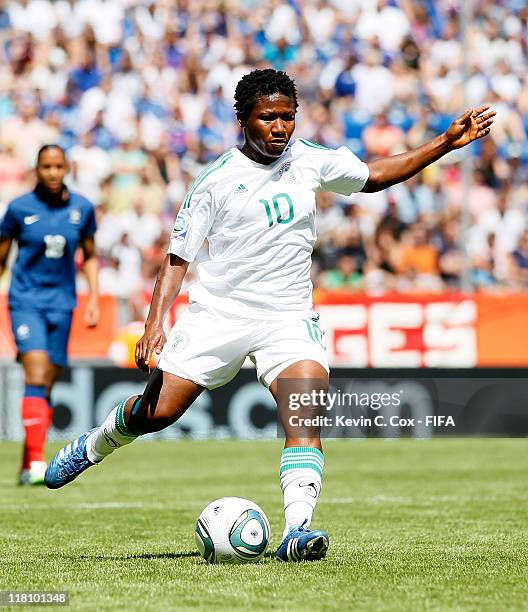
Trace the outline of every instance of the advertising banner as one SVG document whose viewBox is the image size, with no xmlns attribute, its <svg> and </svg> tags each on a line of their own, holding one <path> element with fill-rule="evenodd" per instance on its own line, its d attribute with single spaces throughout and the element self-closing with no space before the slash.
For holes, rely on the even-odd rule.
<svg viewBox="0 0 528 612">
<path fill-rule="evenodd" d="M 406 368 L 421 368 L 528 367 L 528 294 L 479 294 L 397 295 L 369 296 L 347 292 L 330 292 L 316 291 L 314 297 L 316 308 L 321 315 L 320 324 L 326 331 L 326 342 L 331 365 L 343 367 Z M 85 298 L 81 296 L 75 316 L 69 349 L 71 360 L 84 359 L 113 360 L 123 366 L 133 366 L 133 348 L 143 329 L 141 321 L 118 330 L 116 319 L 117 308 L 114 297 L 104 295 L 101 306 L 102 320 L 96 329 L 86 329 L 82 319 Z M 0 358 L 13 358 L 14 350 L 5 297 L 0 298 Z M 180 296 L 170 311 L 166 324 L 170 327 L 187 305 L 186 296 Z M 144 297 L 148 310 L 149 296 Z"/>
<path fill-rule="evenodd" d="M 354 438 L 379 437 L 383 438 L 484 435 L 509 436 L 528 436 L 528 370 L 486 370 L 478 371 L 409 369 L 403 370 L 361 370 L 334 368 L 331 372 L 329 393 L 322 399 L 319 395 L 307 398 L 286 380 L 279 392 L 288 394 L 283 417 L 286 423 L 302 431 L 305 426 L 321 427 L 322 436 L 332 438 Z M 257 381 L 254 369 L 243 369 L 229 384 L 213 391 L 204 391 L 179 421 L 167 429 L 150 437 L 175 439 L 185 436 L 196 438 L 268 438 L 283 437 L 283 431 L 277 424 L 276 404 L 270 392 Z M 54 424 L 49 439 L 71 438 L 102 422 L 108 413 L 125 397 L 143 392 L 147 377 L 138 370 L 103 367 L 75 366 L 67 369 L 53 390 Z M 22 427 L 19 408 L 23 387 L 22 372 L 19 366 L 0 367 L 0 438 L 22 440 Z M 303 421 L 306 416 L 317 421 Z"/>
</svg>

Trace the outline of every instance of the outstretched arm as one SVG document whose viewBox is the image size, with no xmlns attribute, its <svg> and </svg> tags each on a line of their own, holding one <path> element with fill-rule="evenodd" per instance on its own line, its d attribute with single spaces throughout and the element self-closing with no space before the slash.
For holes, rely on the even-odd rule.
<svg viewBox="0 0 528 612">
<path fill-rule="evenodd" d="M 470 109 L 454 121 L 446 132 L 417 148 L 404 153 L 376 160 L 368 163 L 369 171 L 369 177 L 362 191 L 367 192 L 374 192 L 379 191 L 406 180 L 413 176 L 449 152 L 462 147 L 477 139 L 486 136 L 490 131 L 496 111 L 489 111 L 490 105 L 485 105 L 475 109 Z"/>
<path fill-rule="evenodd" d="M 150 359 L 153 352 L 160 354 L 166 340 L 163 328 L 163 322 L 168 311 L 179 292 L 188 267 L 189 262 L 173 254 L 167 254 L 161 266 L 156 282 L 148 316 L 145 325 L 145 333 L 136 345 L 135 356 L 136 365 L 144 371 L 148 371 Z"/>
</svg>

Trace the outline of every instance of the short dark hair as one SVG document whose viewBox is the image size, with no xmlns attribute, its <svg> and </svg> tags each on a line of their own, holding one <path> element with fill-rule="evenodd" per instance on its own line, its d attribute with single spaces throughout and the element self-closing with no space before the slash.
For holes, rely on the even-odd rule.
<svg viewBox="0 0 528 612">
<path fill-rule="evenodd" d="M 236 87 L 234 108 L 239 119 L 247 119 L 256 103 L 257 99 L 262 96 L 267 96 L 279 93 L 284 95 L 292 99 L 296 110 L 298 106 L 296 86 L 294 82 L 285 72 L 272 69 L 256 69 L 241 78 Z"/>
<path fill-rule="evenodd" d="M 52 149 L 56 149 L 60 151 L 63 155 L 66 160 L 66 153 L 62 146 L 52 143 L 50 144 L 46 144 L 42 146 L 39 150 L 37 154 L 37 166 L 40 162 L 40 159 L 43 153 L 47 151 Z"/>
</svg>

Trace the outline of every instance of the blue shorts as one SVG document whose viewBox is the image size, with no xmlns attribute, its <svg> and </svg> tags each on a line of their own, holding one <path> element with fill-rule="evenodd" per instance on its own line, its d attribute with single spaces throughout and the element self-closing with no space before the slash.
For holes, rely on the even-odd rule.
<svg viewBox="0 0 528 612">
<path fill-rule="evenodd" d="M 47 311 L 43 310 L 10 308 L 11 325 L 19 354 L 37 350 L 43 350 L 48 352 L 50 362 L 58 366 L 65 366 L 67 362 L 67 348 L 72 318 L 72 311 Z"/>
</svg>

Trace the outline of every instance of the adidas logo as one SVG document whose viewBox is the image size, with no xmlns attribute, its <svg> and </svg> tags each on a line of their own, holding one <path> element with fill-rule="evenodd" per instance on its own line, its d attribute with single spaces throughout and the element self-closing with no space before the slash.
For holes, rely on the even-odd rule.
<svg viewBox="0 0 528 612">
<path fill-rule="evenodd" d="M 239 186 L 235 189 L 234 194 L 235 195 L 239 195 L 248 191 L 247 187 L 245 185 L 241 184 L 239 184 Z"/>
</svg>

